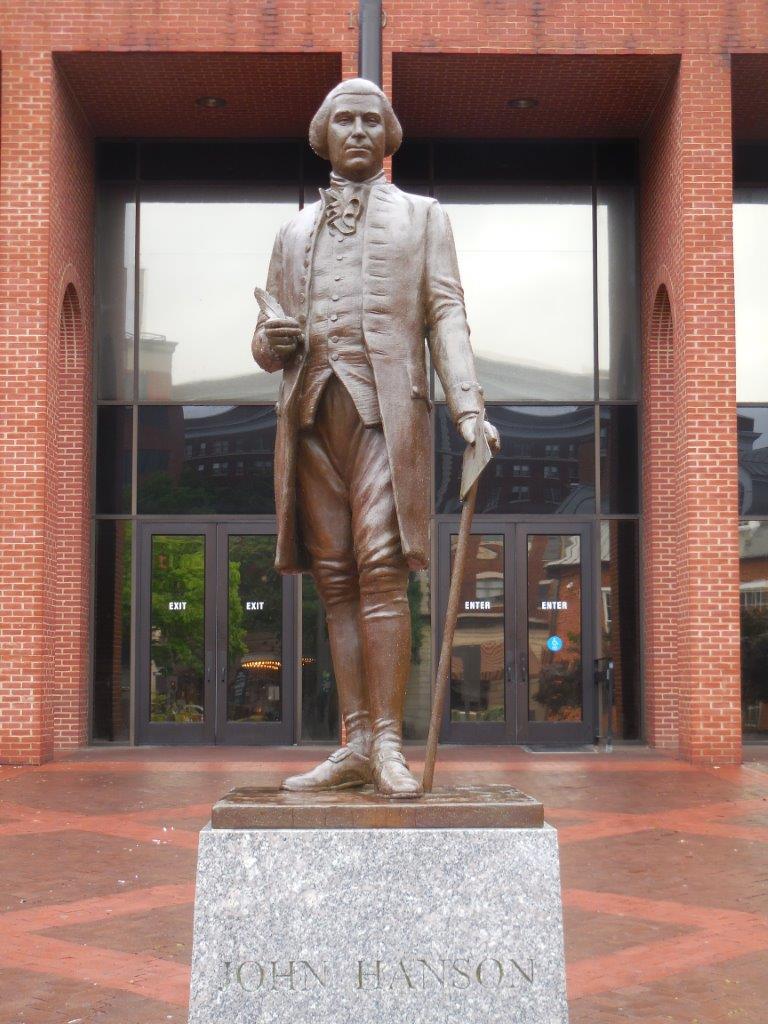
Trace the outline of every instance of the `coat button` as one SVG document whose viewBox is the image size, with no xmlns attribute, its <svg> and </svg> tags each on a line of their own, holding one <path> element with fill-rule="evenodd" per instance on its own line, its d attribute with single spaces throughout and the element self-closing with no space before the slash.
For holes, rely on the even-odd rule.
<svg viewBox="0 0 768 1024">
<path fill-rule="evenodd" d="M 306 315 L 302 314 L 297 318 L 299 322 L 302 326 L 306 324 Z"/>
<path fill-rule="evenodd" d="M 334 293 L 331 298 L 333 299 L 331 300 L 335 302 L 339 301 L 339 295 L 335 293 Z"/>
<path fill-rule="evenodd" d="M 339 359 L 339 352 L 335 351 L 331 353 L 331 358 L 334 362 L 335 361 Z"/>
<path fill-rule="evenodd" d="M 419 395 L 419 389 L 418 387 L 414 385 L 411 389 L 411 393 L 413 397 L 418 397 Z"/>
<path fill-rule="evenodd" d="M 461 383 L 461 389 L 466 392 L 470 391 L 471 387 L 471 383 L 465 381 Z"/>
<path fill-rule="evenodd" d="M 334 335 L 333 335 L 328 338 L 330 343 L 334 344 L 339 342 L 339 337 Z"/>
<path fill-rule="evenodd" d="M 305 258 L 303 262 L 304 267 L 307 268 L 308 268 L 309 264 L 309 259 Z"/>
<path fill-rule="evenodd" d="M 343 258 L 344 257 L 340 254 L 339 253 L 336 257 L 336 258 L 337 261 L 341 261 Z"/>
<path fill-rule="evenodd" d="M 334 313 L 330 316 L 331 321 L 336 322 L 338 319 L 338 315 Z"/>
<path fill-rule="evenodd" d="M 338 282 L 341 280 L 341 276 L 339 275 L 337 275 L 334 277 L 334 281 Z"/>
<path fill-rule="evenodd" d="M 304 303 L 306 298 L 305 294 L 301 293 L 299 297 L 299 301 L 302 303 Z"/>
</svg>

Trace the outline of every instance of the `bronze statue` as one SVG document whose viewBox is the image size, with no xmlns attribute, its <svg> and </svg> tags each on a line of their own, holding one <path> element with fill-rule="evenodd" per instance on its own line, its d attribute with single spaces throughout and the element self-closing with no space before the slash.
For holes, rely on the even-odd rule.
<svg viewBox="0 0 768 1024">
<path fill-rule="evenodd" d="M 310 124 L 309 144 L 332 165 L 330 184 L 320 202 L 304 208 L 277 235 L 269 270 L 266 295 L 257 288 L 261 312 L 252 343 L 254 358 L 268 372 L 282 371 L 275 458 L 275 484 L 278 530 L 276 566 L 283 573 L 311 571 L 325 606 L 330 642 L 347 744 L 311 771 L 285 779 L 281 788 L 297 792 L 358 787 L 372 782 L 380 794 L 394 798 L 421 797 L 421 784 L 411 773 L 402 752 L 403 703 L 410 664 L 410 616 L 406 591 L 409 570 L 427 567 L 429 550 L 431 443 L 425 337 L 453 419 L 464 439 L 472 445 L 478 415 L 491 447 L 498 447 L 498 433 L 485 421 L 481 386 L 477 383 L 453 239 L 447 216 L 434 199 L 403 193 L 384 178 L 383 163 L 402 143 L 402 130 L 387 96 L 370 81 L 354 78 L 332 89 Z"/>
</svg>

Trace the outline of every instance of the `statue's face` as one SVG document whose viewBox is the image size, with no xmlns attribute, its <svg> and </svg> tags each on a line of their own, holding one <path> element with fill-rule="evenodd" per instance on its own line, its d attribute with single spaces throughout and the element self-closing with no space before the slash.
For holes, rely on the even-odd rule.
<svg viewBox="0 0 768 1024">
<path fill-rule="evenodd" d="M 362 181 L 377 173 L 382 167 L 385 155 L 386 137 L 381 98 L 375 95 L 342 94 L 333 101 L 328 130 L 328 148 L 330 161 L 335 172 L 351 181 Z"/>
</svg>

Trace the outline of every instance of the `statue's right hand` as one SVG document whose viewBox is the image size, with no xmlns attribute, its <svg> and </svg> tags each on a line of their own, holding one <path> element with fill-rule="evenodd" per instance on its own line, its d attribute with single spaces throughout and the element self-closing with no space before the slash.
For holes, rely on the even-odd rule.
<svg viewBox="0 0 768 1024">
<path fill-rule="evenodd" d="M 262 327 L 268 343 L 273 352 L 284 359 L 291 357 L 296 351 L 303 334 L 302 328 L 297 320 L 293 317 L 267 318 Z"/>
</svg>

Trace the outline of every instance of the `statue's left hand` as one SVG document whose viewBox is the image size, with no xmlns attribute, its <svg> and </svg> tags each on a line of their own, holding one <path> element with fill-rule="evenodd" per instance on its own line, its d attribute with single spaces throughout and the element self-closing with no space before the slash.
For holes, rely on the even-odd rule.
<svg viewBox="0 0 768 1024">
<path fill-rule="evenodd" d="M 501 451 L 501 446 L 499 432 L 488 420 L 483 420 L 484 432 L 490 448 L 492 452 L 497 453 Z M 462 421 L 459 427 L 460 433 L 467 444 L 474 444 L 475 440 L 476 416 L 468 417 Z"/>
</svg>

